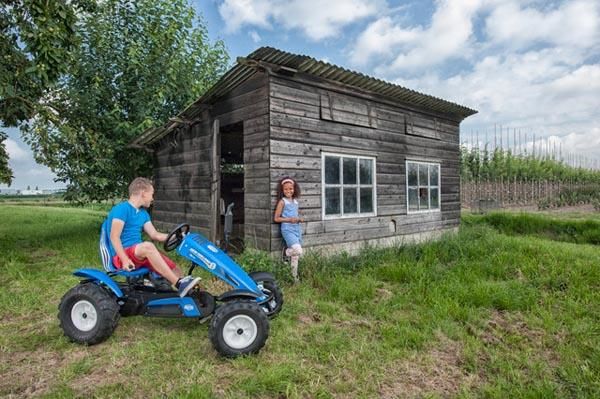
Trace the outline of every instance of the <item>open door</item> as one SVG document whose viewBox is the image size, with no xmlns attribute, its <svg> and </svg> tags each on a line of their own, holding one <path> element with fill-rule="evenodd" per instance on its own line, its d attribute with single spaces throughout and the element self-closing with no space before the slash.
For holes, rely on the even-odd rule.
<svg viewBox="0 0 600 399">
<path fill-rule="evenodd" d="M 232 214 L 232 228 L 228 237 L 229 239 L 228 248 L 233 251 L 239 251 L 243 248 L 245 211 L 244 200 L 244 133 L 243 122 L 239 122 L 220 127 L 219 131 L 220 137 L 220 207 L 221 216 L 219 230 L 221 233 L 220 239 L 224 239 L 225 221 L 225 214 L 228 208 L 231 208 Z"/>
</svg>

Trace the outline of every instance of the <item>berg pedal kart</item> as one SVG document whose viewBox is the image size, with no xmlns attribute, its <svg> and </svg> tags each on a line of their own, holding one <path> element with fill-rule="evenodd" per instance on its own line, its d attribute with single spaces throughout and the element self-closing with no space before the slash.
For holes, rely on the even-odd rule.
<svg viewBox="0 0 600 399">
<path fill-rule="evenodd" d="M 208 332 L 213 346 L 221 355 L 228 357 L 257 353 L 265 344 L 269 333 L 269 318 L 275 317 L 282 309 L 283 295 L 272 274 L 265 272 L 247 273 L 223 251 L 199 233 L 189 233 L 189 224 L 181 224 L 170 232 L 163 246 L 167 252 L 176 249 L 179 254 L 192 262 L 189 273 L 196 267 L 201 267 L 234 288 L 216 297 L 205 291 L 194 289 L 186 297 L 181 297 L 167 285 L 161 284 L 148 285 L 148 280 L 156 282 L 149 268 L 141 268 L 128 272 L 114 267 L 106 249 L 108 235 L 103 227 L 100 241 L 101 255 L 106 272 L 94 269 L 78 269 L 73 274 L 84 279 L 79 284 L 68 291 L 61 300 L 59 307 L 60 324 L 66 336 L 75 342 L 90 345 L 102 342 L 110 336 L 117 326 L 120 316 L 142 315 L 147 316 L 196 318 L 201 320 L 213 315 Z M 118 276 L 127 278 L 124 282 L 113 280 Z"/>
</svg>

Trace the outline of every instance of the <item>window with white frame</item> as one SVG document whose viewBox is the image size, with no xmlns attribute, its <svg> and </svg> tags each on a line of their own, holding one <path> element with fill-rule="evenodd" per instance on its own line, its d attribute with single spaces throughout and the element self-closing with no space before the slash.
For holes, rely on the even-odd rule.
<svg viewBox="0 0 600 399">
<path fill-rule="evenodd" d="M 322 153 L 322 179 L 323 189 L 322 194 L 323 214 L 324 218 L 367 216 L 372 216 L 376 214 L 375 158 L 371 157 L 344 155 L 340 154 Z"/>
<path fill-rule="evenodd" d="M 436 163 L 421 162 L 413 161 L 406 161 L 407 191 L 407 204 L 409 212 L 436 211 L 440 210 L 440 165 Z"/>
</svg>

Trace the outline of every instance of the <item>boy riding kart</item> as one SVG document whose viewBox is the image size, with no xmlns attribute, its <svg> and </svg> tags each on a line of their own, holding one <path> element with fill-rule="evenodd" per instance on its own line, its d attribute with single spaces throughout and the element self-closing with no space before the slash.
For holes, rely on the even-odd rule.
<svg viewBox="0 0 600 399">
<path fill-rule="evenodd" d="M 147 267 L 167 280 L 177 289 L 180 297 L 186 296 L 190 291 L 201 279 L 190 276 L 184 277 L 180 268 L 170 259 L 159 251 L 152 242 L 142 240 L 142 229 L 152 240 L 163 242 L 167 239 L 167 234 L 158 232 L 151 221 L 150 216 L 146 209 L 153 203 L 154 188 L 150 180 L 142 177 L 137 177 L 129 184 L 129 199 L 116 205 L 112 208 L 102 226 L 102 234 L 110 238 L 104 241 L 100 248 L 103 262 L 111 262 L 118 269 L 129 271 L 141 267 Z"/>
</svg>

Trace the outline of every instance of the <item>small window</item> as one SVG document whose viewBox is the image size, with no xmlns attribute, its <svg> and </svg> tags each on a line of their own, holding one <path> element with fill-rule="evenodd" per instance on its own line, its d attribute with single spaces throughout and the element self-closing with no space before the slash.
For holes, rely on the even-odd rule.
<svg viewBox="0 0 600 399">
<path fill-rule="evenodd" d="M 412 161 L 407 161 L 406 164 L 407 171 L 406 175 L 407 183 L 407 202 L 408 212 L 436 211 L 440 209 L 440 165 L 435 163 L 418 162 Z"/>
<path fill-rule="evenodd" d="M 323 154 L 322 158 L 323 208 L 324 218 L 371 216 L 375 215 L 376 194 L 375 185 L 375 158 L 357 156 L 333 154 Z"/>
</svg>

